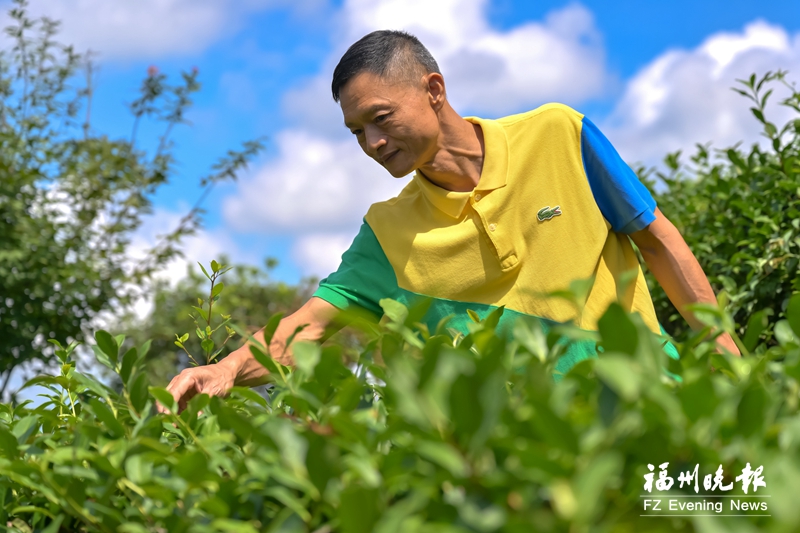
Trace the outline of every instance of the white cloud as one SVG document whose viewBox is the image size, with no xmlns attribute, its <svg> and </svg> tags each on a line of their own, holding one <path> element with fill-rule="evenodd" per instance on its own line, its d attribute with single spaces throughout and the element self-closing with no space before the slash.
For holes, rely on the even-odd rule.
<svg viewBox="0 0 800 533">
<path fill-rule="evenodd" d="M 226 198 L 223 204 L 223 214 L 230 225 L 237 230 L 258 232 L 264 234 L 285 234 L 300 235 L 311 232 L 357 228 L 370 203 L 395 196 L 406 181 L 393 179 L 385 170 L 363 153 L 354 140 L 332 141 L 301 130 L 288 130 L 280 133 L 277 138 L 278 158 L 264 166 L 249 178 L 240 183 L 236 195 Z"/>
<path fill-rule="evenodd" d="M 522 111 L 551 100 L 569 103 L 578 103 L 602 93 L 609 82 L 605 67 L 604 49 L 591 12 L 577 3 L 551 12 L 540 22 L 528 22 L 505 31 L 492 28 L 486 17 L 487 0 L 391 0 L 380 2 L 369 0 L 351 0 L 345 4 L 344 11 L 348 21 L 347 42 L 351 42 L 376 29 L 404 29 L 418 36 L 439 63 L 448 86 L 449 98 L 456 108 L 478 113 L 504 114 Z"/>
<path fill-rule="evenodd" d="M 200 229 L 196 234 L 184 239 L 180 247 L 184 256 L 175 258 L 161 269 L 156 277 L 173 285 L 186 276 L 188 267 L 199 262 L 207 266 L 212 260 L 219 260 L 222 255 L 227 255 L 232 263 L 239 264 L 243 263 L 258 264 L 259 258 L 250 251 L 242 250 L 231 237 L 231 233 L 222 228 L 211 230 Z M 181 217 L 187 212 L 188 208 L 178 212 L 172 211 L 162 208 L 156 208 L 152 214 L 148 216 L 132 238 L 129 250 L 131 258 L 138 260 L 159 241 L 159 237 L 172 231 L 179 226 Z M 137 317 L 144 318 L 150 311 L 153 303 L 147 298 L 141 298 L 135 302 L 133 310 Z M 109 316 L 101 319 L 112 322 L 115 317 Z"/>
<path fill-rule="evenodd" d="M 287 7 L 306 14 L 310 7 L 320 4 L 319 0 L 301 0 L 291 2 L 284 0 L 38 0 L 30 4 L 29 12 L 36 17 L 44 15 L 61 22 L 60 40 L 75 45 L 77 51 L 89 49 L 99 52 L 101 59 L 122 58 L 151 59 L 166 56 L 177 56 L 200 52 L 221 38 L 236 31 L 249 13 L 270 8 Z"/>
<path fill-rule="evenodd" d="M 292 248 L 292 259 L 301 266 L 303 275 L 312 275 L 323 278 L 337 269 L 342 254 L 347 250 L 353 239 L 354 235 L 348 231 L 341 233 L 316 233 L 304 235 L 296 240 Z"/>
<path fill-rule="evenodd" d="M 770 70 L 789 69 L 789 77 L 796 80 L 800 74 L 800 33 L 790 37 L 783 28 L 760 21 L 747 24 L 741 33 L 718 33 L 710 36 L 694 50 L 669 50 L 640 70 L 628 83 L 623 95 L 603 129 L 626 160 L 656 164 L 667 152 L 682 149 L 686 153 L 693 153 L 695 143 L 713 142 L 713 146 L 720 148 L 742 141 L 749 143 L 758 141 L 761 129 L 749 110 L 750 102 L 730 89 L 737 79 L 747 78 L 753 73 L 761 75 Z M 788 111 L 775 105 L 781 94 L 775 94 L 768 115 L 773 122 L 780 123 L 788 117 Z"/>
</svg>

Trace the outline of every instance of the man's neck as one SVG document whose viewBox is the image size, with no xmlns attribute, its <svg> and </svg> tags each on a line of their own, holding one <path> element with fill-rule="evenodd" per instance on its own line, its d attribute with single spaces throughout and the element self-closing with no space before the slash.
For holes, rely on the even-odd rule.
<svg viewBox="0 0 800 533">
<path fill-rule="evenodd" d="M 423 176 L 436 185 L 447 190 L 456 191 L 472 191 L 479 182 L 483 166 L 485 152 L 484 137 L 481 127 L 465 120 L 455 112 L 449 104 L 445 104 L 440 114 L 440 133 L 436 153 L 430 161 L 422 166 L 419 170 Z"/>
</svg>

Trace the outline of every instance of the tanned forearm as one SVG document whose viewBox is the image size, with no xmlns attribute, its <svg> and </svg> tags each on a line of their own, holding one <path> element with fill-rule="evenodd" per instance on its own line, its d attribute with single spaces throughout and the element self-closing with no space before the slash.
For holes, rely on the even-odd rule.
<svg viewBox="0 0 800 533">
<path fill-rule="evenodd" d="M 306 326 L 294 337 L 294 341 L 316 341 L 322 339 L 329 333 L 328 328 L 336 312 L 335 308 L 329 304 L 317 298 L 312 298 L 308 303 L 295 313 L 285 318 L 281 321 L 272 338 L 269 345 L 268 355 L 277 362 L 286 366 L 292 366 L 294 362 L 291 347 L 286 348 L 286 343 L 299 326 Z M 253 335 L 254 342 L 249 341 L 241 347 L 230 354 L 218 364 L 233 376 L 233 381 L 236 386 L 253 387 L 267 382 L 269 373 L 267 369 L 256 360 L 251 351 L 251 346 L 265 346 L 264 327 Z"/>
<path fill-rule="evenodd" d="M 704 324 L 686 306 L 695 303 L 706 303 L 716 305 L 716 296 L 702 268 L 675 226 L 656 209 L 657 220 L 645 229 L 631 235 L 648 267 L 664 290 L 670 300 L 694 331 L 702 330 Z M 729 334 L 723 333 L 717 338 L 718 346 L 738 355 L 739 351 Z"/>
</svg>

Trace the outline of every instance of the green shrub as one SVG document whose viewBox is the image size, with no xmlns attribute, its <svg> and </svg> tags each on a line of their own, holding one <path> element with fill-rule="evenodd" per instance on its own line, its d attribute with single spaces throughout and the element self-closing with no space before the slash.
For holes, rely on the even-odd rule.
<svg viewBox="0 0 800 533">
<path fill-rule="evenodd" d="M 208 282 L 199 269 L 193 267 L 187 270 L 187 275 L 173 286 L 167 282 L 158 283 L 151 292 L 153 305 L 152 309 L 144 319 L 131 313 L 120 320 L 118 327 L 136 345 L 151 341 L 150 356 L 147 361 L 148 381 L 151 385 L 166 385 L 169 379 L 189 363 L 184 351 L 174 344 L 176 333 L 194 332 L 196 328 L 192 315 L 197 315 L 198 295 L 209 295 L 204 285 Z M 316 286 L 316 280 L 312 279 L 293 285 L 273 280 L 270 274 L 276 260 L 266 260 L 263 268 L 246 265 L 237 265 L 225 276 L 224 285 L 225 298 L 214 304 L 215 313 L 229 315 L 233 324 L 250 324 L 257 330 L 257 324 L 265 324 L 274 313 L 294 311 L 308 299 Z M 185 348 L 192 354 L 201 354 L 201 339 L 191 334 Z M 222 357 L 239 347 L 240 343 L 233 340 L 223 348 Z M 228 263 L 228 258 L 222 255 L 221 262 Z"/>
<path fill-rule="evenodd" d="M 153 209 L 153 196 L 175 175 L 177 167 L 172 144 L 175 129 L 187 122 L 185 116 L 200 85 L 197 70 L 182 74 L 179 84 L 173 85 L 156 69 L 150 70 L 130 108 L 132 128 L 130 136 L 120 140 L 96 131 L 91 119 L 93 90 L 89 58 L 56 41 L 58 23 L 46 18 L 34 21 L 28 17 L 26 0 L 14 0 L 8 14 L 11 25 L 4 30 L 9 38 L 0 58 L 0 267 L 0 335 L 4 341 L 0 357 L 0 399 L 17 367 L 37 361 L 44 366 L 57 362 L 46 339 L 81 339 L 96 317 L 115 312 L 135 302 L 152 278 L 180 253 L 180 241 L 195 232 L 202 221 L 201 201 L 217 183 L 235 178 L 262 147 L 260 141 L 245 142 L 240 150 L 230 150 L 209 169 L 210 175 L 198 181 L 203 189 L 199 202 L 141 258 L 131 246 L 131 239 Z M 163 133 L 156 139 L 137 139 L 137 127 L 147 120 L 160 121 Z M 88 86 L 75 78 L 85 66 Z M 141 148 L 143 142 L 158 146 L 149 153 Z"/>
<path fill-rule="evenodd" d="M 274 378 L 267 398 L 250 389 L 236 388 L 227 399 L 197 395 L 181 414 L 156 414 L 156 400 L 175 412 L 172 396 L 164 389 L 149 387 L 142 365 L 148 347 L 120 349 L 125 339 L 97 331 L 97 360 L 113 369 L 125 387 L 118 393 L 75 369 L 71 346 L 55 351 L 63 364 L 60 376 L 41 376 L 30 382 L 50 389 L 43 405 L 0 405 L 0 521 L 10 531 L 226 532 L 269 531 L 300 532 L 637 531 L 798 531 L 800 510 L 793 499 L 800 489 L 800 338 L 800 294 L 790 301 L 787 317 L 774 327 L 776 344 L 740 358 L 716 355 L 711 342 L 700 342 L 707 329 L 680 346 L 681 361 L 669 359 L 643 323 L 613 303 L 601 320 L 597 338 L 604 350 L 600 358 L 582 362 L 556 383 L 553 379 L 554 362 L 565 346 L 557 339 L 586 334 L 564 325 L 545 336 L 537 320 L 517 322 L 511 340 L 496 336 L 494 328 L 503 309 L 471 325 L 471 333 L 455 341 L 443 328 L 430 334 L 415 328 L 423 309 L 408 309 L 390 299 L 381 302 L 386 314 L 381 324 L 363 324 L 368 339 L 356 366 L 344 365 L 340 346 L 294 343 L 295 369 L 279 366 L 255 346 L 252 351 Z M 748 464 L 762 468 L 770 517 L 643 517 L 641 496 L 648 467 L 666 462 L 675 481 L 670 494 L 695 494 L 687 487 L 679 489 L 676 475 L 699 464 L 701 476 L 723 467 L 726 484 Z M 732 328 L 731 318 L 717 308 L 706 306 L 699 313 L 710 326 Z M 266 329 L 267 342 L 281 317 L 275 316 Z M 741 483 L 737 482 L 732 494 L 742 495 Z"/>
<path fill-rule="evenodd" d="M 749 325 L 757 325 L 765 340 L 772 341 L 773 326 L 784 316 L 790 295 L 800 289 L 800 91 L 786 82 L 784 72 L 768 73 L 759 80 L 753 75 L 735 90 L 750 100 L 752 112 L 768 142 L 766 148 L 755 145 L 746 151 L 737 146 L 713 152 L 708 147 L 699 145 L 690 165 L 680 162 L 680 152 L 671 154 L 665 160 L 670 173 L 656 173 L 666 187 L 655 187 L 654 195 L 661 210 L 679 229 L 717 291 L 725 290 L 730 296 L 729 310 L 737 324 L 737 332 L 743 336 Z M 670 334 L 681 336 L 687 333 L 688 327 L 655 280 L 650 275 L 650 286 L 659 319 Z M 792 117 L 779 127 L 768 120 L 766 104 L 776 88 L 790 93 L 779 102 L 782 107 L 791 110 Z M 742 338 L 750 350 L 757 345 L 758 335 Z M 642 177 L 647 181 L 649 175 L 645 172 Z"/>
</svg>

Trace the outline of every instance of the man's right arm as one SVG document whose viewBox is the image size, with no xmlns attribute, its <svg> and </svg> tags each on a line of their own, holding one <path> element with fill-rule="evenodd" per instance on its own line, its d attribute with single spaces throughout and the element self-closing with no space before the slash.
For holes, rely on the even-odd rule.
<svg viewBox="0 0 800 533">
<path fill-rule="evenodd" d="M 179 410 L 183 410 L 189 400 L 197 394 L 225 395 L 232 386 L 255 386 L 265 383 L 269 372 L 252 356 L 249 341 L 216 364 L 196 367 L 186 369 L 172 379 L 168 387 L 179 406 Z M 269 355 L 276 361 L 286 366 L 294 365 L 290 347 L 287 348 L 286 343 L 297 328 L 306 325 L 304 329 L 295 336 L 294 340 L 302 340 L 315 341 L 323 339 L 331 333 L 333 328 L 338 329 L 333 323 L 339 312 L 337 308 L 321 298 L 313 297 L 294 313 L 284 318 L 280 323 L 274 334 L 269 346 Z M 254 334 L 255 340 L 264 345 L 264 328 Z"/>
</svg>

